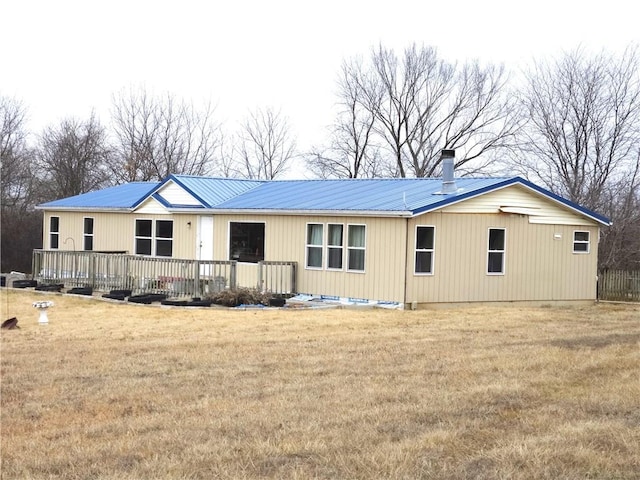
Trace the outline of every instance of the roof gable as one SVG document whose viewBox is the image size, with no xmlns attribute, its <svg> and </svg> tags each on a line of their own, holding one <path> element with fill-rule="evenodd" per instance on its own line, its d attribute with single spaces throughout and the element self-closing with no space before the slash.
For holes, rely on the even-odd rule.
<svg viewBox="0 0 640 480">
<path fill-rule="evenodd" d="M 256 180 L 249 180 L 226 178 L 203 177 L 183 175 L 171 175 L 158 187 L 161 191 L 164 185 L 171 184 L 182 189 L 184 192 L 199 202 L 202 207 L 211 208 L 216 206 L 268 182 Z"/>
<path fill-rule="evenodd" d="M 203 207 L 202 201 L 197 198 L 174 181 L 168 182 L 158 188 L 157 192 L 153 194 L 154 198 L 165 206 L 177 205 L 195 207 Z"/>
<path fill-rule="evenodd" d="M 595 220 L 554 201 L 548 197 L 530 189 L 520 183 L 515 183 L 502 188 L 493 190 L 467 200 L 442 207 L 441 211 L 445 213 L 488 214 L 505 213 L 518 214 L 527 216 L 529 223 L 540 223 L 558 225 L 562 224 L 569 225 L 594 225 Z"/>
<path fill-rule="evenodd" d="M 137 214 L 169 214 L 172 212 L 169 212 L 165 205 L 153 196 L 147 198 L 140 203 L 132 210 Z"/>
</svg>

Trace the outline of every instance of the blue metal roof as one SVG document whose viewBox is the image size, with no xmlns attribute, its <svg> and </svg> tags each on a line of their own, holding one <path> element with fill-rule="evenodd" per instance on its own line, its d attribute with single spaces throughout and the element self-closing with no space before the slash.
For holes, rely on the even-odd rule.
<svg viewBox="0 0 640 480">
<path fill-rule="evenodd" d="M 157 182 L 133 182 L 130 183 L 111 187 L 70 197 L 49 202 L 39 205 L 39 208 L 48 209 L 61 208 L 65 209 L 84 208 L 107 209 L 126 209 L 133 208 L 142 199 L 146 198 L 158 184 Z"/>
<path fill-rule="evenodd" d="M 295 180 L 267 182 L 255 189 L 217 205 L 216 209 L 247 209 L 270 210 L 360 212 L 364 211 L 375 212 L 413 212 L 434 203 L 453 198 L 458 194 L 444 195 L 438 194 L 442 189 L 441 179 L 421 178 L 400 179 Z M 472 191 L 495 184 L 499 179 L 460 178 L 456 180 L 459 194 Z"/>
<path fill-rule="evenodd" d="M 448 194 L 441 194 L 442 179 L 424 178 L 375 179 L 297 180 L 269 181 L 172 175 L 160 183 L 146 182 L 123 185 L 43 204 L 39 208 L 81 208 L 104 209 L 134 208 L 151 196 L 158 197 L 158 192 L 169 182 L 174 182 L 195 198 L 201 206 L 170 205 L 166 200 L 161 202 L 169 209 L 207 209 L 211 211 L 286 213 L 370 214 L 414 216 L 515 184 L 519 184 L 596 221 L 609 226 L 609 219 L 554 194 L 520 177 L 496 178 L 456 178 L 456 192 Z"/>
</svg>

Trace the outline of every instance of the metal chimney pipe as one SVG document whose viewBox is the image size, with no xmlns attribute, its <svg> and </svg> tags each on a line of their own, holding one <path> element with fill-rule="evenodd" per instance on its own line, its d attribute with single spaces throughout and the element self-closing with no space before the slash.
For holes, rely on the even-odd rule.
<svg viewBox="0 0 640 480">
<path fill-rule="evenodd" d="M 455 150 L 451 149 L 443 149 L 441 152 L 441 158 L 443 175 L 442 178 L 442 194 L 455 193 L 457 190 L 454 170 L 455 162 Z"/>
</svg>

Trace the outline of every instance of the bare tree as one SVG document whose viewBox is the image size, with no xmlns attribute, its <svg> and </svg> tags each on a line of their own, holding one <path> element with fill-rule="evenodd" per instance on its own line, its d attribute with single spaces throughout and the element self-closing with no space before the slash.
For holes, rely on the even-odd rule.
<svg viewBox="0 0 640 480">
<path fill-rule="evenodd" d="M 521 154 L 518 160 L 526 175 L 558 194 L 606 215 L 613 220 L 613 226 L 603 232 L 600 250 L 600 266 L 611 268 L 639 268 L 640 237 L 638 212 L 640 193 L 640 60 L 637 47 L 630 46 L 620 55 L 603 52 L 590 56 L 581 47 L 550 62 L 536 62 L 533 68 L 526 72 L 527 84 L 522 96 L 528 115 L 528 123 L 522 131 Z"/>
<path fill-rule="evenodd" d="M 295 153 L 295 140 L 292 135 L 288 120 L 281 112 L 269 107 L 251 112 L 242 125 L 235 149 L 236 157 L 236 173 L 241 176 L 253 179 L 274 179 L 286 171 Z"/>
<path fill-rule="evenodd" d="M 511 145 L 519 124 L 515 100 L 506 90 L 507 76 L 503 67 L 483 66 L 476 62 L 468 63 L 460 67 L 440 59 L 435 48 L 413 45 L 404 51 L 403 57 L 399 58 L 393 51 L 380 46 L 372 52 L 370 63 L 348 62 L 343 65 L 339 95 L 341 104 L 348 106 L 354 104 L 370 116 L 359 113 L 361 119 L 372 118 L 372 130 L 366 142 L 368 148 L 377 144 L 386 150 L 386 155 L 379 156 L 376 163 L 383 162 L 382 170 L 400 177 L 413 176 L 420 177 L 436 175 L 441 167 L 439 151 L 444 148 L 459 150 L 456 166 L 471 169 L 471 161 L 476 159 L 474 169 L 482 168 L 477 159 L 482 156 L 484 163 L 492 160 L 489 154 Z M 360 123 L 357 130 L 347 125 L 354 117 L 348 115 L 338 119 L 341 130 L 350 133 L 353 146 L 362 136 L 364 123 Z M 355 150 L 349 153 L 350 162 L 358 162 Z"/>
<path fill-rule="evenodd" d="M 379 155 L 379 146 L 373 143 L 375 118 L 372 112 L 362 106 L 366 93 L 364 86 L 357 81 L 362 70 L 362 60 L 357 58 L 349 62 L 343 63 L 338 85 L 340 92 L 338 117 L 331 131 L 329 148 L 323 149 L 315 149 L 308 157 L 307 162 L 311 170 L 322 178 L 345 178 L 374 177 L 379 175 L 382 161 Z"/>
<path fill-rule="evenodd" d="M 0 150 L 2 210 L 16 207 L 23 211 L 32 204 L 33 190 L 33 176 L 31 170 L 31 152 L 27 146 L 27 134 L 25 130 L 26 109 L 22 103 L 8 97 L 0 96 Z"/>
<path fill-rule="evenodd" d="M 32 171 L 33 151 L 28 147 L 26 127 L 26 109 L 22 103 L 9 97 L 0 96 L 0 148 L 1 192 L 0 233 L 1 268 L 3 272 L 14 270 L 29 272 L 31 268 L 31 258 L 32 250 L 42 246 L 42 214 L 33 209 L 38 200 L 37 183 Z"/>
<path fill-rule="evenodd" d="M 634 170 L 629 172 L 627 176 L 618 181 L 605 191 L 603 198 L 601 202 L 613 221 L 612 226 L 603 230 L 599 248 L 599 264 L 601 268 L 610 269 L 640 270 L 640 148 Z"/>
<path fill-rule="evenodd" d="M 542 183 L 555 192 L 590 208 L 601 209 L 603 196 L 608 187 L 622 179 L 634 167 L 640 136 L 640 73 L 637 49 L 629 47 L 620 58 L 605 52 L 589 57 L 582 48 L 566 54 L 555 62 L 537 62 L 527 74 L 527 85 L 523 97 L 527 109 L 529 122 L 523 133 L 522 150 L 524 154 L 522 162 Z"/>
<path fill-rule="evenodd" d="M 215 166 L 215 154 L 220 142 L 219 125 L 213 120 L 214 108 L 209 102 L 201 109 L 197 109 L 191 104 L 178 100 L 170 94 L 159 97 L 150 96 L 143 88 L 137 91 L 121 92 L 113 97 L 113 127 L 115 138 L 115 149 L 117 160 L 113 169 L 118 182 L 135 181 L 160 180 L 171 174 L 181 174 L 204 175 L 211 173 Z"/>
<path fill-rule="evenodd" d="M 106 131 L 93 113 L 88 120 L 82 121 L 72 118 L 61 121 L 59 125 L 45 128 L 40 138 L 37 154 L 38 171 L 37 176 L 42 180 L 41 187 L 45 196 L 49 199 L 61 198 L 76 195 L 98 189 L 108 185 L 110 181 L 108 167 L 110 159 L 110 153 L 107 143 L 107 136 Z"/>
</svg>

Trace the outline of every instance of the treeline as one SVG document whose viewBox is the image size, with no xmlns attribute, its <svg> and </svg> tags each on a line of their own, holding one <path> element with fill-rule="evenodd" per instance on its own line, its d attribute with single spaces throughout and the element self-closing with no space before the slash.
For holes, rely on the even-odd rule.
<svg viewBox="0 0 640 480">
<path fill-rule="evenodd" d="M 637 46 L 629 46 L 623 53 L 602 52 L 591 54 L 580 48 L 550 60 L 536 61 L 526 71 L 508 72 L 504 67 L 476 62 L 453 63 L 441 58 L 433 47 L 412 45 L 400 53 L 378 45 L 368 56 L 345 59 L 337 78 L 337 115 L 329 130 L 326 143 L 299 151 L 288 118 L 271 107 L 250 112 L 235 133 L 228 133 L 217 120 L 212 105 L 194 105 L 171 95 L 154 96 L 142 89 L 115 93 L 109 127 L 105 127 L 94 114 L 86 119 L 66 119 L 37 133 L 25 131 L 27 107 L 15 99 L 0 96 L 2 181 L 2 270 L 29 271 L 31 250 L 41 246 L 41 215 L 33 208 L 40 202 L 75 195 L 122 182 L 160 180 L 172 173 L 270 179 L 281 177 L 295 157 L 301 158 L 308 170 L 320 178 L 395 177 L 423 177 L 440 175 L 440 149 L 455 149 L 457 175 L 519 174 L 556 193 L 613 219 L 613 226 L 603 229 L 599 260 L 601 268 L 640 269 L 640 59 Z"/>
</svg>

